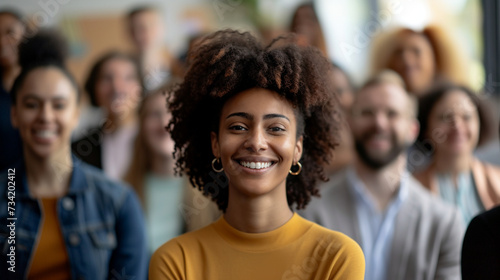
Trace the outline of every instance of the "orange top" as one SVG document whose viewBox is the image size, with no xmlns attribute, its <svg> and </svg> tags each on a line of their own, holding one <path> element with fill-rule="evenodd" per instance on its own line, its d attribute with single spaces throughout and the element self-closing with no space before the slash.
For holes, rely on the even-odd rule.
<svg viewBox="0 0 500 280">
<path fill-rule="evenodd" d="M 203 280 L 207 279 L 228 280 L 258 280 L 295 279 L 322 280 L 359 280 L 364 278 L 365 264 L 363 252 L 357 243 L 342 233 L 329 230 L 307 220 L 294 213 L 293 217 L 282 226 L 272 231 L 261 233 L 249 233 L 240 231 L 234 228 L 222 217 L 217 221 L 206 227 L 180 236 L 170 240 L 159 248 L 152 256 L 149 268 L 149 280 L 176 279 Z"/>
<path fill-rule="evenodd" d="M 68 255 L 58 219 L 57 210 L 57 206 L 58 198 L 43 198 L 39 200 L 42 202 L 42 223 L 40 236 L 38 245 L 34 250 L 31 266 L 28 275 L 28 279 L 38 279 L 42 280 L 47 279 L 55 280 L 62 279 L 71 279 L 71 273 Z"/>
</svg>

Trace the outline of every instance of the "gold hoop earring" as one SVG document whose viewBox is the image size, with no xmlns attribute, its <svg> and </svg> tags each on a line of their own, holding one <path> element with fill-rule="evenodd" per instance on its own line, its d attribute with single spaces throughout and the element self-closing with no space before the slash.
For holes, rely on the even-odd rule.
<svg viewBox="0 0 500 280">
<path fill-rule="evenodd" d="M 297 164 L 298 166 L 298 170 L 294 172 L 290 169 L 289 172 L 290 174 L 295 176 L 300 174 L 301 170 L 302 170 L 302 166 L 300 162 L 297 162 L 296 166 Z"/>
<path fill-rule="evenodd" d="M 223 171 L 224 170 L 222 166 L 222 165 L 221 163 L 221 167 L 220 169 L 216 169 L 214 165 L 216 162 L 220 162 L 220 158 L 214 158 L 212 162 L 212 168 L 214 171 L 219 173 Z"/>
</svg>

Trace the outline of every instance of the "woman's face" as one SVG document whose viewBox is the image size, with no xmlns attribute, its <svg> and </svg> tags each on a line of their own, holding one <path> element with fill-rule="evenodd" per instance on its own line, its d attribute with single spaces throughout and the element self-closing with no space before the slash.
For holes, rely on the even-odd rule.
<svg viewBox="0 0 500 280">
<path fill-rule="evenodd" d="M 146 100 L 143 108 L 144 112 L 143 123 L 142 123 L 145 142 L 149 149 L 154 154 L 167 157 L 172 156 L 173 148 L 174 143 L 165 128 L 170 118 L 170 114 L 167 112 L 166 105 L 166 98 L 161 94 L 155 94 Z"/>
<path fill-rule="evenodd" d="M 478 142 L 480 126 L 477 108 L 468 96 L 463 92 L 459 90 L 454 90 L 444 95 L 441 100 L 436 103 L 429 116 L 429 125 L 428 136 L 436 146 L 436 152 L 446 156 L 453 156 L 472 153 Z"/>
<path fill-rule="evenodd" d="M 393 54 L 388 67 L 395 71 L 402 76 L 410 92 L 418 95 L 426 91 L 431 85 L 436 74 L 435 55 L 429 40 L 423 35 L 414 33 L 405 33 L 399 37 L 396 43 L 398 46 Z"/>
<path fill-rule="evenodd" d="M 13 127 L 18 128 L 23 142 L 25 152 L 29 152 L 40 158 L 46 158 L 54 155 L 61 151 L 69 151 L 70 143 L 70 137 L 73 130 L 77 126 L 79 112 L 77 104 L 77 93 L 69 79 L 59 69 L 52 67 L 34 69 L 27 76 L 17 95 L 16 104 L 12 106 L 11 114 Z"/>
<path fill-rule="evenodd" d="M 17 20 L 14 16 L 7 14 L 0 14 L 0 65 L 2 68 L 11 67 L 17 63 L 18 54 L 17 51 L 19 43 L 20 43 L 24 33 L 24 27 L 22 23 Z"/>
<path fill-rule="evenodd" d="M 300 159 L 302 151 L 302 135 L 297 140 L 297 124 L 295 115 L 291 104 L 272 91 L 259 88 L 254 88 L 242 92 L 231 98 L 224 104 L 221 114 L 219 126 L 219 134 L 212 132 L 212 150 L 215 157 L 221 159 L 224 171 L 228 178 L 231 187 L 230 196 L 236 192 L 245 196 L 261 196 L 272 192 L 285 195 L 286 189 L 286 179 L 292 166 Z"/>
<path fill-rule="evenodd" d="M 130 114 L 134 114 L 139 102 L 141 89 L 135 66 L 132 62 L 121 58 L 113 58 L 104 63 L 100 71 L 95 88 L 96 99 L 98 106 L 102 107 L 111 118 L 126 118 L 130 116 Z"/>
</svg>

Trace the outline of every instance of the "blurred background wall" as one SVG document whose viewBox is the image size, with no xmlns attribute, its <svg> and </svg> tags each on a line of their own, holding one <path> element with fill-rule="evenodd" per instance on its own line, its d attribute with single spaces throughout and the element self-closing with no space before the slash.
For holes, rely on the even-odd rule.
<svg viewBox="0 0 500 280">
<path fill-rule="evenodd" d="M 298 6 L 305 3 L 312 3 L 323 34 L 324 52 L 329 59 L 345 70 L 356 86 L 361 84 L 370 73 L 374 59 L 381 55 L 373 51 L 378 36 L 398 27 L 405 27 L 420 31 L 431 24 L 443 27 L 452 39 L 447 46 L 462 50 L 456 60 L 465 60 L 464 67 L 457 67 L 465 78 L 464 84 L 470 86 L 491 108 L 494 128 L 497 129 L 500 116 L 500 1 L 493 0 L 289 0 L 75 0 L 1 0 L 0 8 L 13 8 L 23 13 L 33 32 L 44 27 L 57 27 L 67 37 L 70 47 L 70 59 L 67 65 L 82 86 L 91 67 L 98 57 L 111 50 L 133 51 L 126 23 L 127 12 L 139 6 L 152 6 L 161 12 L 165 26 L 164 43 L 169 52 L 179 58 L 185 57 L 190 41 L 194 36 L 226 28 L 252 32 L 266 43 L 275 37 L 291 30 L 292 18 Z M 306 22 L 310 31 L 318 26 Z M 485 148 L 484 155 L 496 154 Z M 497 142 L 492 141 L 494 149 L 498 150 Z M 95 115 L 94 111 L 89 111 L 88 116 Z"/>
<path fill-rule="evenodd" d="M 2 0 L 1 7 L 12 7 L 22 11 L 35 26 L 59 26 L 70 40 L 72 57 L 70 66 L 78 80 L 82 81 L 85 71 L 93 60 L 103 52 L 112 48 L 127 50 L 130 46 L 124 23 L 124 15 L 134 6 L 148 4 L 158 7 L 163 13 L 167 32 L 164 42 L 174 54 L 181 55 L 187 47 L 188 38 L 194 34 L 228 27 L 249 30 L 268 38 L 287 30 L 294 10 L 300 4 L 308 1 L 292 0 L 154 0 L 147 1 L 129 0 Z M 330 58 L 345 68 L 358 84 L 368 75 L 369 52 L 372 38 L 382 30 L 395 25 L 403 25 L 418 29 L 430 23 L 437 23 L 447 25 L 457 38 L 471 60 L 470 75 L 478 89 L 484 86 L 485 76 L 482 62 L 483 58 L 482 15 L 481 0 L 318 0 L 314 2 L 325 36 Z"/>
</svg>

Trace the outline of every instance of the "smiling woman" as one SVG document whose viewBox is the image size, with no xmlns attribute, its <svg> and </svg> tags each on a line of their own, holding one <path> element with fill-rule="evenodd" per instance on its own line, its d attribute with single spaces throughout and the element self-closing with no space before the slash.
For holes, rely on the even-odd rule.
<svg viewBox="0 0 500 280">
<path fill-rule="evenodd" d="M 303 142 L 302 135 L 297 138 L 297 127 L 293 109 L 290 103 L 273 91 L 259 88 L 254 88 L 241 92 L 226 102 L 221 113 L 221 120 L 219 126 L 219 133 L 212 132 L 212 143 L 214 156 L 221 159 L 225 174 L 230 179 L 230 199 L 227 207 L 234 207 L 233 203 L 237 201 L 244 203 L 246 196 L 257 196 L 273 193 L 272 203 L 280 203 L 287 206 L 286 195 L 286 178 L 292 165 L 297 165 L 301 155 Z"/>
<path fill-rule="evenodd" d="M 419 140 L 424 150 L 431 158 L 430 164 L 423 170 L 415 174 L 416 178 L 426 187 L 445 201 L 457 207 L 461 212 L 465 225 L 468 225 L 472 218 L 480 213 L 490 209 L 496 205 L 500 204 L 500 168 L 478 160 L 474 155 L 474 149 L 482 143 L 486 142 L 492 133 L 487 110 L 482 100 L 468 88 L 451 84 L 447 84 L 437 88 L 420 100 L 419 121 L 421 125 Z"/>
<path fill-rule="evenodd" d="M 453 37 L 453 32 L 439 25 L 430 25 L 419 31 L 407 28 L 398 27 L 381 33 L 375 37 L 372 46 L 372 73 L 376 73 L 386 69 L 390 69 L 398 73 L 403 79 L 406 85 L 408 91 L 417 96 L 424 96 L 434 87 L 443 83 L 451 82 L 457 84 L 470 85 L 471 83 L 467 58 L 462 49 L 462 44 Z"/>
<path fill-rule="evenodd" d="M 150 263 L 150 279 L 294 279 L 298 277 L 309 279 L 362 279 L 364 274 L 364 259 L 359 246 L 343 234 L 328 230 L 303 219 L 292 211 L 292 205 L 302 209 L 317 192 L 316 181 L 325 179 L 323 168 L 330 160 L 337 141 L 339 125 L 339 108 L 336 98 L 325 79 L 331 65 L 312 47 L 302 48 L 293 43 L 292 38 L 278 38 L 265 48 L 250 34 L 228 30 L 214 33 L 201 40 L 190 56 L 190 67 L 184 81 L 171 95 L 170 108 L 172 115 L 168 128 L 175 143 L 176 168 L 178 173 L 187 174 L 192 184 L 215 201 L 224 214 L 218 221 L 200 230 L 183 235 L 166 243 L 155 252 Z"/>
<path fill-rule="evenodd" d="M 14 220 L 15 230 L 19 234 L 14 242 L 7 238 L 11 230 L 5 222 L 0 228 L 0 248 L 4 248 L 0 257 L 0 270 L 7 271 L 7 248 L 16 255 L 15 271 L 6 275 L 6 279 L 106 279 L 119 272 L 138 279 L 145 279 L 147 266 L 146 239 L 144 231 L 144 223 L 139 203 L 133 191 L 125 186 L 109 179 L 101 172 L 83 163 L 71 154 L 70 136 L 78 121 L 79 88 L 64 65 L 64 40 L 54 32 L 42 31 L 20 45 L 19 53 L 22 70 L 14 82 L 12 89 L 11 113 L 13 126 L 19 129 L 23 148 L 23 158 L 9 169 L 17 175 L 6 184 L 7 174 L 0 174 L 0 208 L 15 207 L 13 212 L 0 211 L 0 220 Z M 10 192 L 11 201 L 7 201 L 7 185 L 14 188 L 15 192 Z"/>
</svg>

